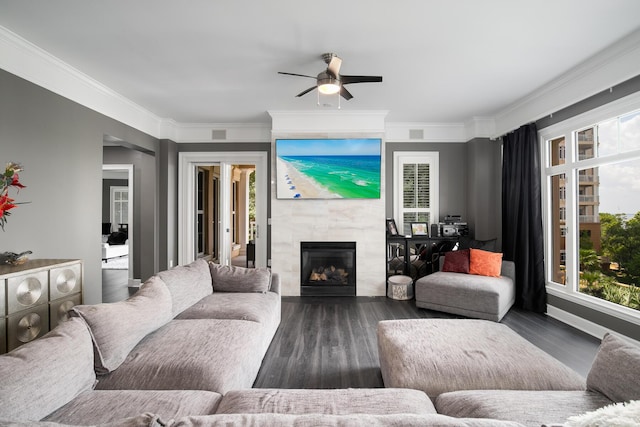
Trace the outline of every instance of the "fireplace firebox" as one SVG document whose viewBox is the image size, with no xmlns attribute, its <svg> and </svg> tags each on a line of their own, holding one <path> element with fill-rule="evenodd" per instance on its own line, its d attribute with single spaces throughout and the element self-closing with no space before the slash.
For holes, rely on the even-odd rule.
<svg viewBox="0 0 640 427">
<path fill-rule="evenodd" d="M 356 242 L 301 242 L 301 296 L 356 296 Z"/>
</svg>

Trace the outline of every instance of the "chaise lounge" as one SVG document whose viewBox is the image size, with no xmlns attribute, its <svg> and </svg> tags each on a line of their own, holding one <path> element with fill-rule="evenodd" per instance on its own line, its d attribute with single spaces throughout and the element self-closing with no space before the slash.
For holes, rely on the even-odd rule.
<svg viewBox="0 0 640 427">
<path fill-rule="evenodd" d="M 515 265 L 512 261 L 502 260 L 501 254 L 497 254 L 475 249 L 448 252 L 439 259 L 439 271 L 423 277 L 415 282 L 415 298 L 417 307 L 449 313 L 474 318 L 490 320 L 498 322 L 503 318 L 515 302 Z M 493 257 L 491 268 L 474 270 L 472 263 L 474 255 Z"/>
</svg>

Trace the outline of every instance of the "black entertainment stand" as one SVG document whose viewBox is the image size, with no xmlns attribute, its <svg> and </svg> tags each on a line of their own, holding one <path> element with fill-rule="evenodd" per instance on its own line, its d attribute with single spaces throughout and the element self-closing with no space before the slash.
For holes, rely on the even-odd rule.
<svg viewBox="0 0 640 427">
<path fill-rule="evenodd" d="M 437 266 L 440 254 L 451 250 L 459 240 L 459 236 L 413 236 L 393 235 L 387 234 L 386 244 L 387 246 L 387 277 L 396 274 L 402 274 L 412 276 L 411 271 L 411 264 L 412 250 L 416 250 L 412 255 L 418 255 L 425 250 L 424 259 L 432 268 L 426 271 L 424 275 L 432 273 Z M 398 255 L 401 248 L 402 250 L 402 255 Z M 401 265 L 397 265 L 400 257 Z M 415 280 L 419 277 L 411 277 Z"/>
</svg>

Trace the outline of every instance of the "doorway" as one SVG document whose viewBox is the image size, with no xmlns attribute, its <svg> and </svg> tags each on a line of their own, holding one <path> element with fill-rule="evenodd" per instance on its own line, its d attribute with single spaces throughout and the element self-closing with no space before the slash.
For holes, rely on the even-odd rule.
<svg viewBox="0 0 640 427">
<path fill-rule="evenodd" d="M 133 172 L 134 168 L 132 164 L 106 164 L 102 166 L 103 171 L 102 222 L 102 243 L 101 254 L 102 276 L 103 281 L 102 286 L 103 302 L 114 302 L 126 299 L 129 295 L 129 284 L 133 277 L 133 248 L 134 242 L 133 235 L 133 213 L 134 207 L 133 200 Z"/>
<path fill-rule="evenodd" d="M 188 264 L 200 256 L 206 256 L 206 248 L 211 248 L 211 257 L 220 264 L 231 265 L 233 257 L 244 253 L 249 240 L 253 241 L 252 251 L 255 255 L 254 267 L 267 266 L 267 239 L 268 159 L 268 152 L 195 152 L 179 154 L 178 199 L 178 259 L 180 264 Z M 254 213 L 255 221 L 249 221 L 249 182 L 252 178 L 255 184 Z"/>
<path fill-rule="evenodd" d="M 220 236 L 220 229 L 222 222 L 222 212 L 223 206 L 228 206 L 231 264 L 239 266 L 255 266 L 255 253 L 254 249 L 256 230 L 255 205 L 255 165 L 241 164 L 231 165 L 230 182 L 229 203 L 222 203 L 220 189 L 221 169 L 219 164 L 197 167 L 196 190 L 196 250 L 197 258 L 203 258 L 217 262 L 225 256 L 221 253 Z"/>
</svg>

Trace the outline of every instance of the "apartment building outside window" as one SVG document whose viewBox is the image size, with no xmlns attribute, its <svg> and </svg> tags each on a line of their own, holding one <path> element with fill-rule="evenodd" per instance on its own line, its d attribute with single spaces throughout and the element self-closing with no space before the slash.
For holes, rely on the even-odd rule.
<svg viewBox="0 0 640 427">
<path fill-rule="evenodd" d="M 541 131 L 545 167 L 543 173 L 547 283 L 548 291 L 583 304 L 637 319 L 640 318 L 640 94 L 633 99 L 616 102 L 552 126 Z"/>
</svg>

